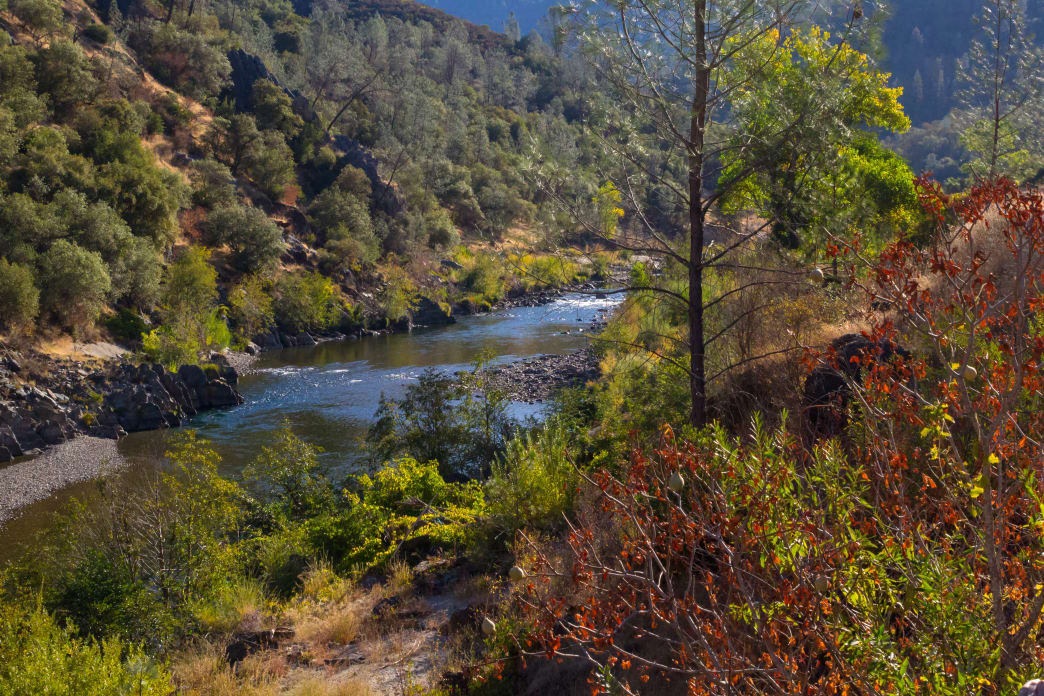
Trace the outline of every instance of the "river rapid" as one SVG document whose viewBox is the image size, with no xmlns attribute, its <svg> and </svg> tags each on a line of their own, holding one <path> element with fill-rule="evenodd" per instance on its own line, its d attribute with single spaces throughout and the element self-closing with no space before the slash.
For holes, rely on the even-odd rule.
<svg viewBox="0 0 1044 696">
<path fill-rule="evenodd" d="M 605 318 L 620 298 L 570 294 L 543 306 L 511 308 L 483 315 L 467 316 L 448 326 L 331 342 L 263 354 L 238 384 L 246 404 L 229 410 L 205 412 L 185 426 L 209 441 L 222 458 L 220 471 L 234 479 L 285 422 L 290 424 L 298 436 L 323 448 L 322 460 L 335 478 L 359 469 L 362 461 L 361 442 L 383 396 L 396 399 L 429 366 L 450 373 L 469 369 L 480 355 L 492 354 L 496 365 L 539 355 L 566 353 L 588 346 L 592 323 Z M 0 526 L 0 563 L 16 554 L 19 547 L 50 523 L 54 513 L 74 497 L 88 501 L 99 493 L 98 481 L 74 484 L 20 509 L 17 515 Z M 158 466 L 173 430 L 133 433 L 117 445 L 121 476 L 132 481 Z M 512 402 L 509 412 L 515 419 L 539 418 L 544 406 Z"/>
</svg>

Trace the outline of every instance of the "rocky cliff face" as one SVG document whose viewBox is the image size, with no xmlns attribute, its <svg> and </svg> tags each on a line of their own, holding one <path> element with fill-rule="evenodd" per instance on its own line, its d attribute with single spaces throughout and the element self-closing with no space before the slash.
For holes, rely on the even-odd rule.
<svg viewBox="0 0 1044 696">
<path fill-rule="evenodd" d="M 205 369 L 195 365 L 185 365 L 173 373 L 158 365 L 135 365 L 123 362 L 92 371 L 77 363 L 47 365 L 46 374 L 24 369 L 16 356 L 9 355 L 0 359 L 0 463 L 20 456 L 37 454 L 47 447 L 61 443 L 82 434 L 117 439 L 130 432 L 176 427 L 200 411 L 238 405 L 244 402 L 236 388 L 238 373 L 220 356 Z"/>
</svg>

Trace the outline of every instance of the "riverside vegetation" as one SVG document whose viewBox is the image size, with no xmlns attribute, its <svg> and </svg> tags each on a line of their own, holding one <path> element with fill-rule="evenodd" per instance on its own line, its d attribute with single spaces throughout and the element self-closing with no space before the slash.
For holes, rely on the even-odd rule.
<svg viewBox="0 0 1044 696">
<path fill-rule="evenodd" d="M 0 315 L 14 342 L 59 330 L 120 338 L 169 368 L 266 333 L 385 328 L 405 321 L 424 301 L 439 310 L 489 307 L 510 293 L 608 276 L 610 265 L 626 266 L 625 301 L 593 344 L 600 374 L 585 385 L 557 392 L 542 423 L 512 422 L 506 394 L 482 362 L 457 379 L 429 371 L 378 410 L 366 441 L 370 469 L 332 480 L 313 447 L 286 425 L 237 477 L 219 475 L 219 455 L 193 431 L 181 432 L 144 483 L 99 482 L 97 500 L 71 506 L 0 577 L 0 694 L 738 694 L 1009 694 L 1044 672 L 1044 464 L 1040 448 L 1044 197 L 1030 182 L 1044 152 L 1026 134 L 1041 105 L 1034 3 L 990 0 L 967 53 L 966 161 L 944 188 L 880 142 L 911 128 L 902 93 L 878 67 L 880 4 L 663 0 L 587 4 L 549 15 L 550 39 L 500 35 L 410 3 L 117 3 L 101 6 L 8 0 L 0 18 L 16 41 L 0 46 Z"/>
</svg>

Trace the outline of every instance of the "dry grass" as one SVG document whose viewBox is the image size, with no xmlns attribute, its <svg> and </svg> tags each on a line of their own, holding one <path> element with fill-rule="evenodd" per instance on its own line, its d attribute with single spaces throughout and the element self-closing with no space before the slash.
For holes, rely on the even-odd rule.
<svg viewBox="0 0 1044 696">
<path fill-rule="evenodd" d="M 376 692 L 365 682 L 353 679 L 334 681 L 327 677 L 319 675 L 310 675 L 300 680 L 287 691 L 288 696 L 376 696 Z"/>
<path fill-rule="evenodd" d="M 295 624 L 295 633 L 299 641 L 320 645 L 335 644 L 344 645 L 349 643 L 358 636 L 362 623 L 361 610 L 356 602 L 343 602 L 326 604 L 307 614 L 299 617 Z"/>
<path fill-rule="evenodd" d="M 300 595 L 303 599 L 318 602 L 343 600 L 356 588 L 351 580 L 339 577 L 333 570 L 331 565 L 325 561 L 317 561 L 311 565 L 301 577 Z"/>
<path fill-rule="evenodd" d="M 389 596 L 397 596 L 405 594 L 412 588 L 414 577 L 413 569 L 409 564 L 400 559 L 396 559 L 389 564 L 388 573 L 388 583 L 386 587 L 386 594 Z"/>
<path fill-rule="evenodd" d="M 240 664 L 238 671 L 233 671 L 225 658 L 223 649 L 214 644 L 201 644 L 175 657 L 171 666 L 178 688 L 178 694 L 186 696 L 275 696 L 279 691 L 279 681 L 290 671 L 281 653 L 267 652 L 249 656 Z"/>
</svg>

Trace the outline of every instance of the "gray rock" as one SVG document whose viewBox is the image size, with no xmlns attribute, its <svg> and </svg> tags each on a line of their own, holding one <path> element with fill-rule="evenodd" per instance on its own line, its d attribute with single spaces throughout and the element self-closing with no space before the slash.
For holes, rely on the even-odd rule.
<svg viewBox="0 0 1044 696">
<path fill-rule="evenodd" d="M 1038 679 L 1034 679 L 1024 684 L 1020 689 L 1017 696 L 1044 696 L 1044 680 Z"/>
<path fill-rule="evenodd" d="M 225 408 L 243 404 L 243 399 L 233 387 L 219 378 L 210 382 L 206 385 L 205 398 L 205 402 L 208 408 Z"/>
<path fill-rule="evenodd" d="M 307 332 L 302 332 L 295 337 L 297 347 L 298 346 L 313 346 L 317 344 L 316 340 Z"/>
<path fill-rule="evenodd" d="M 205 386 L 207 382 L 207 378 L 203 370 L 197 365 L 183 365 L 178 370 L 177 374 L 185 383 L 187 387 L 193 390 L 197 390 Z"/>
</svg>

